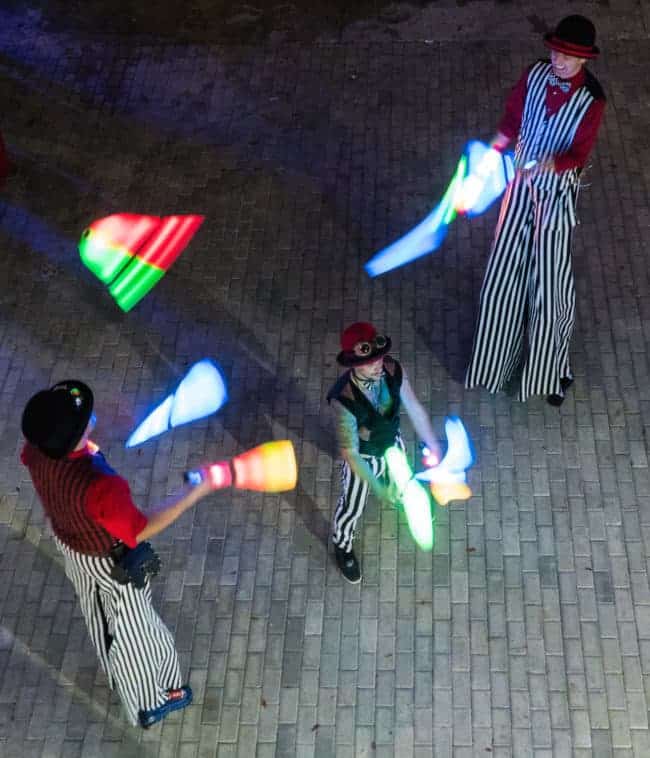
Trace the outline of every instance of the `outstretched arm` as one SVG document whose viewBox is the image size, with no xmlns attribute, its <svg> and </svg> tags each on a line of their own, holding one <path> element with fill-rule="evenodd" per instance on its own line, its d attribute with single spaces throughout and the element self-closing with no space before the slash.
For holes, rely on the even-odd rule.
<svg viewBox="0 0 650 758">
<path fill-rule="evenodd" d="M 173 523 L 186 511 L 192 507 L 201 499 L 211 492 L 211 486 L 209 481 L 205 481 L 194 487 L 186 487 L 166 502 L 156 507 L 146 514 L 148 520 L 147 524 L 142 531 L 138 533 L 136 539 L 138 543 L 149 539 L 161 532 Z"/>
</svg>

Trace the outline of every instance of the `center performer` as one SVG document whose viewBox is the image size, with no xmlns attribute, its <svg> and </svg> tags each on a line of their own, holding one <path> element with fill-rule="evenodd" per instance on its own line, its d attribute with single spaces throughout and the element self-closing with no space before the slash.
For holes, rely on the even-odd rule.
<svg viewBox="0 0 650 758">
<path fill-rule="evenodd" d="M 516 137 L 515 159 L 516 173 L 502 201 L 493 247 L 483 283 L 472 354 L 466 376 L 466 387 L 483 386 L 496 393 L 521 369 L 518 397 L 523 402 L 533 395 L 545 395 L 551 405 L 560 406 L 573 379 L 568 354 L 575 318 L 575 289 L 570 248 L 572 230 L 576 223 L 576 206 L 580 175 L 596 139 L 606 101 L 601 87 L 584 64 L 598 55 L 593 24 L 583 16 L 573 15 L 562 20 L 553 32 L 545 35 L 545 45 L 551 49 L 551 61 L 540 60 L 525 71 L 510 96 L 492 146 L 501 152 Z"/>
<path fill-rule="evenodd" d="M 337 357 L 338 363 L 348 369 L 331 388 L 327 396 L 337 415 L 337 438 L 343 460 L 342 469 L 342 489 L 334 515 L 332 541 L 334 545 L 336 562 L 344 577 L 353 584 L 361 581 L 361 569 L 352 547 L 356 525 L 364 510 L 369 490 L 383 502 L 396 506 L 397 493 L 387 476 L 384 452 L 394 444 L 404 448 L 400 432 L 399 412 L 403 405 L 419 437 L 434 455 L 439 457 L 439 447 L 427 413 L 417 398 L 399 362 L 387 354 L 391 348 L 391 338 L 379 334 L 371 323 L 357 322 L 346 328 L 341 335 L 341 351 Z"/>
</svg>

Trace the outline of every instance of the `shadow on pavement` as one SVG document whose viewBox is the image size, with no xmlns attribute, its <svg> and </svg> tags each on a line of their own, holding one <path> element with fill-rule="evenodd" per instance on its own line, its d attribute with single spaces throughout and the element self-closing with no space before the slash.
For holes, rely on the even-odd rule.
<svg viewBox="0 0 650 758">
<path fill-rule="evenodd" d="M 29 3 L 30 9 L 43 15 L 46 28 L 56 31 L 70 29 L 80 32 L 92 32 L 100 29 L 105 32 L 123 35 L 152 34 L 181 41 L 208 41 L 228 44 L 261 43 L 275 33 L 287 41 L 308 41 L 322 35 L 335 36 L 352 23 L 365 20 L 394 24 L 407 19 L 432 0 L 411 0 L 407 3 L 390 0 L 294 0 L 248 0 L 237 2 L 226 0 L 152 0 L 146 4 L 134 0 L 91 0 L 87 3 L 58 0 L 47 2 L 37 0 Z M 15 4 L 24 8 L 25 4 L 13 0 Z"/>
<path fill-rule="evenodd" d="M 98 745 L 119 741 L 120 754 L 132 758 L 154 758 L 158 753 L 158 744 L 147 745 L 141 742 L 142 731 L 128 725 L 117 699 L 110 691 L 95 656 L 79 607 L 79 602 L 64 571 L 62 562 L 52 541 L 41 538 L 37 547 L 18 530 L 4 524 L 0 529 L 0 573 L 11 576 L 3 585 L 5 591 L 0 594 L 0 682 L 0 706 L 3 712 L 0 722 L 0 754 L 17 756 L 28 746 L 32 749 L 38 742 L 59 733 L 71 743 L 96 738 Z"/>
</svg>

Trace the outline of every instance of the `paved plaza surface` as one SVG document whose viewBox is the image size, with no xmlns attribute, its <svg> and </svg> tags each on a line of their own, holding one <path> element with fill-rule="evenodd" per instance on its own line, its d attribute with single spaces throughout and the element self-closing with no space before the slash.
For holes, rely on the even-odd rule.
<svg viewBox="0 0 650 758">
<path fill-rule="evenodd" d="M 126 756 L 172 758 L 336 757 L 648 758 L 650 694 L 650 496 L 646 433 L 650 428 L 650 296 L 646 242 L 650 229 L 650 1 L 573 2 L 472 0 L 403 3 L 285 2 L 6 2 L 0 7 L 0 125 L 16 168 L 0 196 L 0 750 L 1 758 Z M 535 398 L 523 405 L 508 395 L 464 390 L 462 380 L 497 209 L 470 221 L 458 218 L 438 253 L 374 281 L 361 268 L 373 252 L 411 227 L 441 197 L 467 139 L 491 137 L 507 91 L 525 65 L 543 53 L 541 33 L 568 12 L 582 12 L 596 20 L 603 56 L 592 66 L 609 96 L 606 118 L 579 203 L 581 220 L 574 241 L 578 320 L 571 354 L 577 381 L 560 411 Z M 154 540 L 164 567 L 154 582 L 155 604 L 174 635 L 197 702 L 147 732 L 129 727 L 102 674 L 25 469 L 19 464 L 21 407 L 35 390 L 69 376 L 84 379 L 96 390 L 97 438 L 112 465 L 128 479 L 143 510 L 176 489 L 187 466 L 229 456 L 274 437 L 294 440 L 299 460 L 299 486 L 287 495 L 217 492 Z M 340 478 L 325 392 L 336 376 L 339 329 L 355 319 L 374 320 L 391 338 L 439 432 L 448 413 L 461 415 L 477 446 L 470 501 L 438 510 L 434 552 L 417 551 L 400 512 L 369 502 L 356 545 L 365 576 L 359 586 L 342 581 L 326 543 Z M 133 311 L 124 315 L 79 259 L 76 243 L 88 222 L 118 211 L 205 214 L 206 222 L 166 277 Z M 152 405 L 164 397 L 191 364 L 205 356 L 220 362 L 231 398 L 220 413 L 127 452 L 123 442 Z M 411 451 L 415 442 L 408 420 L 403 423 Z"/>
</svg>

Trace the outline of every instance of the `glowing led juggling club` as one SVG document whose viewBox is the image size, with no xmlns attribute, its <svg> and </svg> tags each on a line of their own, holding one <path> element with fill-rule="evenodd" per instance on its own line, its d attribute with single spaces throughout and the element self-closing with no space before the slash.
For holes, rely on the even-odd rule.
<svg viewBox="0 0 650 758">
<path fill-rule="evenodd" d="M 120 213 L 96 220 L 83 232 L 79 245 L 79 250 L 82 261 L 98 278 L 108 286 L 110 293 L 123 311 L 129 311 L 152 289 L 182 252 L 203 222 L 204 215 L 177 215 L 162 217 L 125 213 Z"/>
<path fill-rule="evenodd" d="M 472 141 L 467 144 L 458 164 L 453 177 L 441 201 L 427 217 L 404 236 L 379 252 L 364 265 L 371 278 L 377 276 L 414 260 L 437 249 L 443 243 L 448 227 L 459 213 L 472 217 L 483 213 L 503 192 L 508 183 L 514 176 L 514 163 L 511 154 L 502 154 L 478 141 Z"/>
<path fill-rule="evenodd" d="M 437 465 L 431 466 L 424 471 L 416 474 L 416 480 L 429 482 L 432 494 L 438 503 L 443 506 L 454 500 L 465 500 L 470 498 L 472 493 L 467 483 L 466 471 L 473 465 L 475 459 L 472 443 L 462 422 L 458 417 L 448 417 L 445 423 L 445 431 L 448 445 L 446 453 Z M 426 464 L 428 450 L 424 448 L 422 452 Z"/>
<path fill-rule="evenodd" d="M 398 489 L 400 501 L 403 505 L 411 535 L 420 548 L 427 551 L 433 549 L 434 539 L 435 510 L 432 514 L 430 498 L 425 489 L 415 477 L 403 450 L 395 445 L 386 450 L 384 456 L 389 474 Z"/>
<path fill-rule="evenodd" d="M 468 144 L 466 151 L 468 158 L 468 168 L 467 175 L 464 179 L 459 194 L 455 200 L 456 210 L 471 217 L 482 214 L 502 193 L 507 184 L 514 176 L 514 167 L 511 155 L 504 155 L 478 141 L 474 141 Z"/>
<path fill-rule="evenodd" d="M 297 466 L 293 444 L 288 439 L 264 443 L 229 460 L 216 462 L 200 469 L 185 472 L 184 477 L 186 481 L 195 486 L 208 478 L 214 491 L 231 486 L 240 489 L 271 493 L 288 491 L 295 488 L 297 480 Z"/>
<path fill-rule="evenodd" d="M 458 195 L 466 167 L 466 157 L 462 156 L 452 180 L 439 204 L 415 227 L 404 236 L 379 252 L 365 264 L 364 268 L 371 277 L 375 277 L 412 261 L 437 249 L 442 243 L 446 235 L 448 225 L 452 222 L 456 215 L 454 207 L 454 197 Z"/>
<path fill-rule="evenodd" d="M 219 370 L 211 360 L 205 359 L 194 364 L 173 393 L 167 397 L 145 418 L 128 439 L 125 446 L 130 448 L 140 444 L 155 436 L 161 434 L 171 428 L 203 418 L 214 413 L 226 403 L 228 398 L 227 389 L 223 378 Z"/>
</svg>

